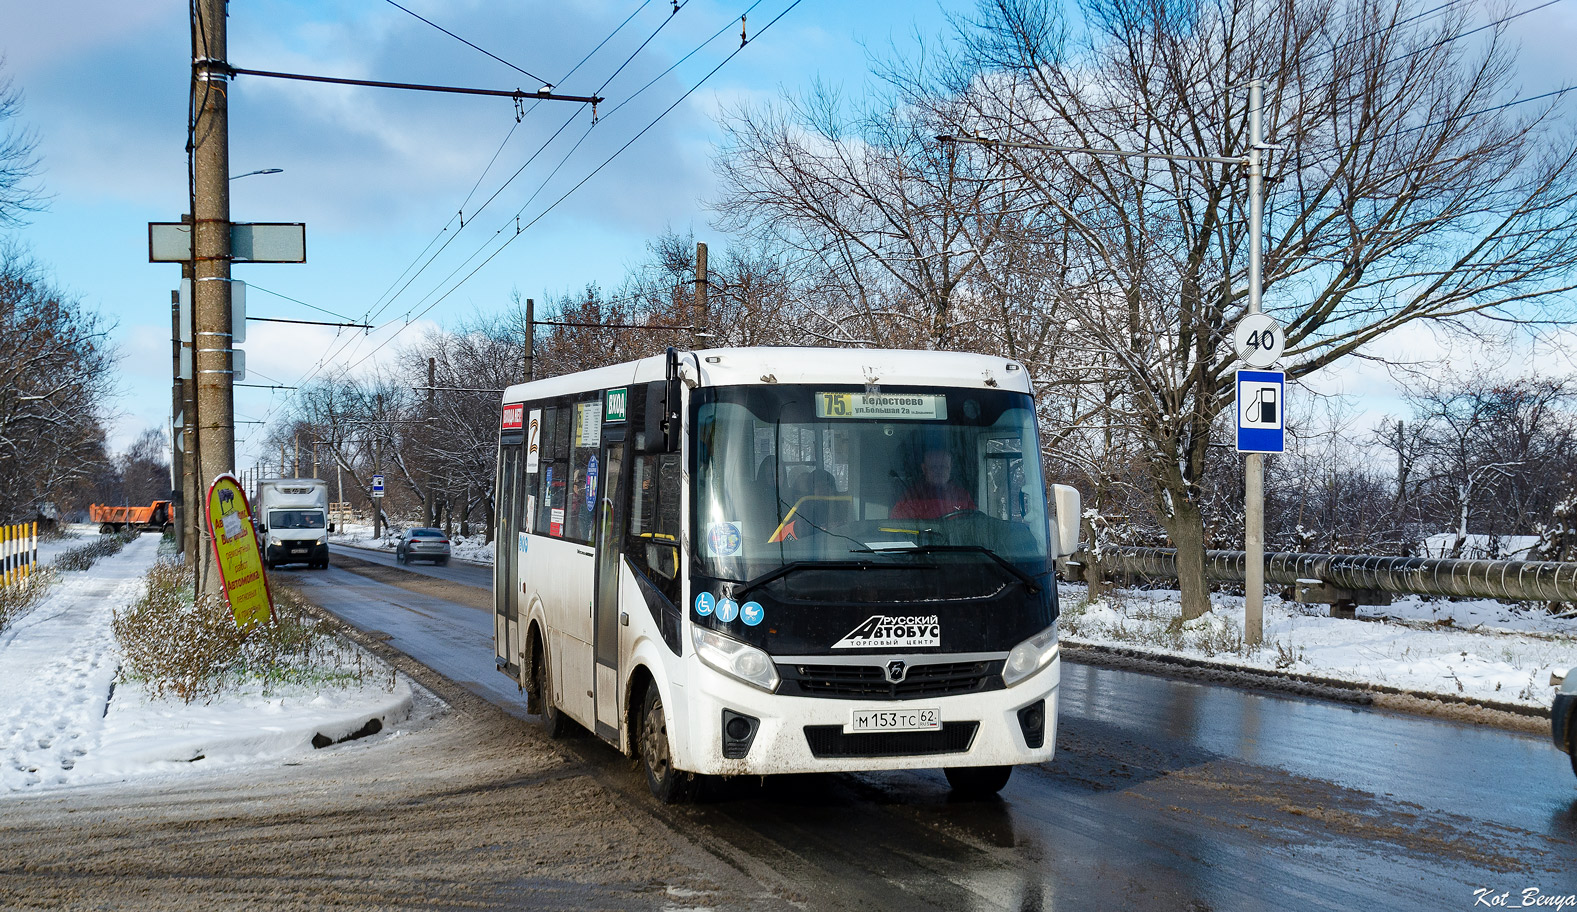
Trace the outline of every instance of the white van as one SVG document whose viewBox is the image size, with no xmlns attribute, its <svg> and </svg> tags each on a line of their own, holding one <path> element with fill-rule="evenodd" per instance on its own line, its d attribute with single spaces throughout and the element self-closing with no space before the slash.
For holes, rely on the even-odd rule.
<svg viewBox="0 0 1577 912">
<path fill-rule="evenodd" d="M 333 527 L 327 521 L 327 482 L 319 479 L 295 478 L 274 478 L 258 480 L 253 504 L 256 525 L 263 537 L 264 563 L 270 569 L 285 563 L 305 563 L 315 569 L 327 568 L 328 564 L 327 534 Z"/>
</svg>

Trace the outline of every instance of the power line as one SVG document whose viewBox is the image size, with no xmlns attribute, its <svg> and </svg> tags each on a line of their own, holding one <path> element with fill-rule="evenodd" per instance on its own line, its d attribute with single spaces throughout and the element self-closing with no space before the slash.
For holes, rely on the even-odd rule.
<svg viewBox="0 0 1577 912">
<path fill-rule="evenodd" d="M 371 320 L 383 312 L 380 305 L 399 283 L 443 235 L 457 218 L 452 215 L 428 243 L 379 296 L 368 310 L 366 319 Z M 488 172 L 525 118 L 530 116 L 541 103 L 535 102 L 524 113 L 517 116 L 510 130 L 457 210 L 463 231 L 464 225 L 464 210 Z M 558 80 L 558 84 L 563 84 L 640 13 L 653 0 L 644 1 L 578 62 Z M 485 202 L 474 216 L 487 207 Z"/>
<path fill-rule="evenodd" d="M 761 29 L 757 32 L 755 37 L 741 42 L 740 46 L 731 53 L 685 93 L 644 127 L 633 137 L 605 160 L 594 170 L 571 188 L 561 197 L 534 218 L 526 226 L 522 227 L 512 236 L 506 239 L 504 243 L 485 259 L 474 269 L 442 295 L 426 307 L 421 313 L 416 315 L 414 319 L 419 320 L 445 299 L 473 276 L 523 232 L 549 213 L 632 145 L 636 141 L 671 112 L 675 108 L 708 81 L 719 70 L 736 56 L 751 42 L 765 33 L 785 15 L 799 5 L 802 0 L 795 0 L 791 4 L 770 21 Z M 412 323 L 407 313 L 407 322 L 385 338 L 359 359 L 347 366 L 340 369 L 339 373 L 344 374 L 351 372 L 375 355 L 403 332 Z M 316 366 L 307 372 L 298 383 L 303 385 L 328 367 L 327 360 L 331 357 L 336 357 L 338 352 L 331 353 L 326 352 L 324 357 L 320 358 Z M 357 337 L 339 345 L 339 352 L 353 344 L 359 345 L 362 337 Z M 573 114 L 548 142 L 551 143 L 573 119 Z M 396 292 L 394 296 L 384 303 L 379 312 L 386 308 L 401 292 Z M 533 160 L 548 145 L 544 144 L 537 152 L 533 154 Z M 523 171 L 525 166 L 521 167 L 510 179 L 511 181 Z M 671 13 L 669 18 L 665 20 L 664 25 L 673 18 Z M 445 241 L 445 246 L 454 239 L 452 235 L 449 241 Z M 477 210 L 485 209 L 486 204 Z M 603 85 L 605 86 L 609 83 L 605 81 Z M 406 288 L 411 283 L 407 281 Z M 641 46 L 649 43 L 650 39 Z M 519 213 L 515 217 L 518 221 Z M 495 235 L 502 232 L 502 228 Z M 388 324 L 379 328 L 386 328 Z M 757 0 L 758 5 L 762 0 Z M 659 31 L 664 26 L 659 26 Z M 493 195 L 496 199 L 497 192 Z M 433 258 L 428 258 L 430 263 Z M 752 4 L 752 10 L 756 4 Z M 708 39 L 708 43 L 713 39 Z M 630 21 L 627 17 L 626 22 Z"/>
<path fill-rule="evenodd" d="M 731 30 L 734 19 L 730 19 L 725 25 L 709 37 L 705 39 L 692 50 L 640 88 L 635 92 L 629 95 L 610 111 L 599 119 L 592 122 L 583 133 L 582 135 L 568 151 L 562 156 L 560 161 L 547 176 L 539 184 L 537 188 L 520 208 L 515 215 L 517 222 L 516 234 L 518 235 L 522 229 L 518 225 L 518 220 L 519 216 L 525 209 L 529 207 L 552 180 L 569 161 L 574 154 L 598 125 L 604 122 L 631 101 L 638 97 L 669 73 L 698 53 L 713 42 L 724 33 Z M 462 270 L 472 261 L 486 250 L 487 245 L 497 238 L 505 229 L 498 229 L 493 236 L 474 252 L 464 260 L 439 282 L 437 287 L 428 293 L 429 296 L 437 292 L 439 287 L 445 282 L 452 278 Z M 749 12 L 754 10 L 764 0 L 755 0 L 744 12 L 740 17 L 741 21 Z M 422 301 L 418 301 L 405 313 L 405 318 L 409 319 L 411 313 L 422 306 Z M 602 86 L 598 89 L 599 92 L 603 90 L 611 79 L 604 82 Z M 671 21 L 671 15 L 669 20 L 665 20 L 664 26 L 667 21 Z M 561 127 L 559 132 L 562 132 L 563 127 Z M 559 134 L 555 132 L 555 138 Z M 659 26 L 658 31 L 663 27 Z M 503 188 L 499 188 L 501 193 Z M 567 121 L 564 126 L 568 125 Z M 424 296 L 424 300 L 428 296 Z M 655 36 L 656 32 L 652 34 Z"/>
<path fill-rule="evenodd" d="M 745 40 L 694 85 L 688 89 L 622 146 L 513 235 L 509 237 L 474 269 L 442 295 L 429 304 L 415 319 L 423 317 L 484 267 L 523 233 L 538 222 L 625 151 L 692 94 L 751 43 L 757 40 L 804 0 L 793 0 L 793 2 L 757 32 L 755 37 Z M 346 369 L 351 370 L 368 360 L 392 340 L 391 336 Z"/>
<path fill-rule="evenodd" d="M 300 305 L 316 311 L 348 321 L 353 320 L 351 317 L 314 305 L 293 297 L 247 282 L 247 289 L 259 291 Z"/>
<path fill-rule="evenodd" d="M 546 87 L 551 88 L 552 84 L 513 63 L 498 56 L 486 50 L 402 5 L 394 0 L 385 0 L 390 4 L 438 30 L 495 60 L 506 65 L 519 72 L 543 83 Z"/>
</svg>

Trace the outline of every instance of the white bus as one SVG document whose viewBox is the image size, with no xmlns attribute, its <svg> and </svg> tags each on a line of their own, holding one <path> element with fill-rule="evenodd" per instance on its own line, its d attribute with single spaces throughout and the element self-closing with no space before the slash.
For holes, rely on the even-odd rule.
<svg viewBox="0 0 1577 912">
<path fill-rule="evenodd" d="M 1022 364 L 979 355 L 908 351 L 755 348 L 687 351 L 511 387 L 503 397 L 497 491 L 495 664 L 527 690 L 529 707 L 556 736 L 571 719 L 643 763 L 654 795 L 666 802 L 686 800 L 701 777 L 942 767 L 955 791 L 983 796 L 1001 790 L 1015 764 L 1046 762 L 1053 754 L 1060 668 L 1053 558 L 1073 551 L 1079 519 L 1078 492 L 1055 485 L 1057 523 L 1049 524 L 1031 384 Z"/>
</svg>

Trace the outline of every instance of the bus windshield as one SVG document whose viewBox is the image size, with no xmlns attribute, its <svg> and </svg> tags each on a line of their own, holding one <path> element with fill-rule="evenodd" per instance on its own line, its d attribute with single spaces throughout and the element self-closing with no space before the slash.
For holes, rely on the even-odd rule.
<svg viewBox="0 0 1577 912">
<path fill-rule="evenodd" d="M 1012 584 L 1034 585 L 1048 572 L 1048 533 L 1044 487 L 1032 399 L 1025 393 L 996 390 L 899 387 L 870 391 L 864 386 L 820 384 L 701 388 L 696 391 L 696 553 L 709 576 L 740 582 L 787 579 L 803 569 L 830 585 L 829 573 L 837 569 L 911 570 L 907 574 L 876 573 L 910 592 L 906 597 L 977 598 Z"/>
</svg>

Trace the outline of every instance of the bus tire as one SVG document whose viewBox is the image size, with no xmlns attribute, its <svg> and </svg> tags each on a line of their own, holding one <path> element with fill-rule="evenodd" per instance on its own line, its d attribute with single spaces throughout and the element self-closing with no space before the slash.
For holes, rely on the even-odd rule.
<svg viewBox="0 0 1577 912">
<path fill-rule="evenodd" d="M 968 799 L 983 799 L 996 795 L 1008 782 L 1013 769 L 1011 765 L 951 768 L 944 769 L 945 776 L 954 793 L 960 797 Z"/>
<path fill-rule="evenodd" d="M 535 683 L 541 708 L 541 721 L 546 734 L 553 739 L 563 738 L 567 731 L 567 721 L 552 699 L 551 679 L 544 650 L 538 649 L 536 653 L 535 670 Z"/>
<path fill-rule="evenodd" d="M 639 736 L 639 754 L 652 795 L 663 804 L 687 803 L 693 797 L 695 781 L 691 775 L 675 768 L 672 764 L 664 710 L 657 688 L 654 683 L 646 689 L 641 716 Z"/>
</svg>

